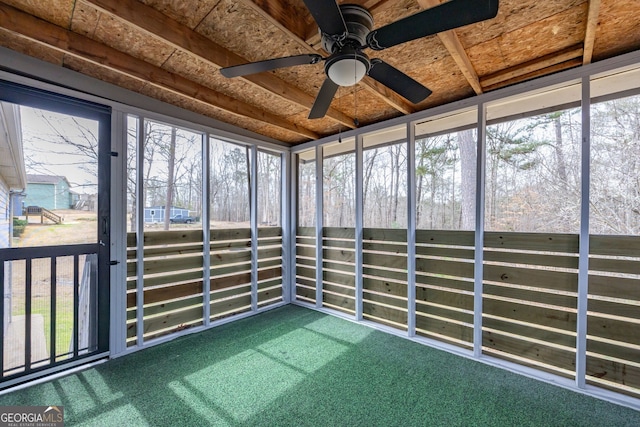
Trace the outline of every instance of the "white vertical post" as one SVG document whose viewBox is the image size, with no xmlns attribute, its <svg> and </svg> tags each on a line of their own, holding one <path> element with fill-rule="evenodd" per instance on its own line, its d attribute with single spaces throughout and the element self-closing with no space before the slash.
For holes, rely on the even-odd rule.
<svg viewBox="0 0 640 427">
<path fill-rule="evenodd" d="M 211 263 L 210 240 L 210 202 L 209 198 L 210 190 L 210 140 L 208 132 L 202 135 L 202 192 L 202 210 L 201 215 L 202 219 L 203 243 L 203 322 L 204 326 L 209 326 L 211 321 L 210 304 L 210 283 Z"/>
<path fill-rule="evenodd" d="M 323 204 L 323 147 L 319 145 L 316 148 L 316 307 L 322 307 L 323 273 L 322 269 L 323 265 L 323 213 L 324 209 Z"/>
<path fill-rule="evenodd" d="M 251 182 L 250 193 L 250 197 L 251 201 L 250 206 L 251 250 L 251 306 L 253 311 L 256 311 L 258 307 L 257 283 L 258 245 L 258 173 L 258 150 L 256 145 L 251 145 L 251 165 L 250 169 L 251 173 L 250 184 Z"/>
<path fill-rule="evenodd" d="M 111 258 L 120 262 L 111 269 L 110 300 L 110 337 L 109 350 L 112 357 L 126 350 L 126 308 L 127 303 L 126 296 L 127 254 L 126 248 L 127 244 L 126 207 L 127 202 L 126 173 L 125 167 L 127 156 L 127 116 L 123 112 L 114 110 L 112 114 L 112 132 L 113 138 L 111 151 L 119 153 L 118 157 L 112 157 L 111 192 Z"/>
<path fill-rule="evenodd" d="M 585 388 L 586 382 L 587 311 L 588 299 L 589 235 L 589 208 L 590 186 L 590 78 L 585 75 L 582 79 L 582 139 L 581 162 L 581 205 L 580 214 L 581 218 L 579 240 L 579 258 L 577 312 L 576 361 L 576 385 L 580 388 Z"/>
<path fill-rule="evenodd" d="M 290 205 L 295 205 L 294 198 L 289 197 L 292 182 L 291 165 L 291 160 L 292 154 L 289 152 L 284 152 L 280 154 L 281 168 L 280 215 L 281 221 L 280 225 L 282 234 L 282 297 L 285 302 L 290 302 L 290 290 L 292 286 L 291 278 L 294 274 L 295 258 L 291 257 L 291 252 L 295 253 L 295 241 L 293 245 L 290 237 L 292 234 L 291 225 L 292 219 Z"/>
<path fill-rule="evenodd" d="M 290 173 L 289 177 L 290 185 L 288 194 L 290 194 L 289 201 L 290 212 L 289 213 L 289 223 L 290 229 L 289 240 L 286 242 L 290 249 L 289 257 L 290 261 L 290 273 L 288 282 L 289 284 L 289 293 L 288 302 L 296 300 L 296 262 L 297 243 L 296 239 L 298 223 L 298 198 L 299 190 L 298 186 L 299 160 L 299 156 L 289 153 L 289 167 Z"/>
<path fill-rule="evenodd" d="M 485 156 L 486 140 L 486 111 L 484 103 L 479 103 L 478 108 L 477 139 L 476 191 L 475 246 L 474 269 L 474 320 L 473 343 L 473 351 L 474 357 L 479 358 L 482 354 L 482 328 L 483 300 L 482 296 L 483 290 L 483 256 L 484 234 L 485 202 L 485 184 L 486 162 Z"/>
<path fill-rule="evenodd" d="M 144 312 L 143 308 L 144 302 L 144 283 L 143 279 L 144 273 L 144 208 L 145 204 L 144 197 L 144 176 L 143 172 L 144 168 L 144 142 L 146 137 L 145 132 L 145 118 L 139 115 L 138 120 L 136 156 L 136 258 L 137 265 L 136 272 L 136 328 L 137 346 L 141 347 L 144 343 L 143 334 L 144 336 Z"/>
<path fill-rule="evenodd" d="M 363 239 L 363 180 L 363 170 L 364 166 L 363 149 L 363 137 L 361 133 L 356 136 L 355 155 L 355 170 L 356 174 L 355 179 L 356 196 L 355 217 L 355 272 L 355 319 L 359 321 L 363 320 Z"/>
<path fill-rule="evenodd" d="M 411 121 L 407 125 L 407 210 L 408 214 L 407 221 L 407 313 L 407 330 L 409 338 L 415 336 L 416 322 L 416 188 L 415 165 L 415 127 Z"/>
</svg>

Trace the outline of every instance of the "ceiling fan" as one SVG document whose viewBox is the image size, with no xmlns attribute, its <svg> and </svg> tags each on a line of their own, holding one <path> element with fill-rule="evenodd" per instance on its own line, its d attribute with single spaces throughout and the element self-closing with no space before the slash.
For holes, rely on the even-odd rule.
<svg viewBox="0 0 640 427">
<path fill-rule="evenodd" d="M 222 75 L 229 78 L 242 76 L 287 67 L 325 62 L 325 72 L 327 76 L 315 100 L 308 117 L 312 119 L 324 117 L 337 91 L 339 86 L 353 86 L 366 75 L 381 83 L 413 103 L 420 103 L 432 93 L 429 89 L 399 70 L 378 58 L 370 59 L 363 51 L 366 47 L 377 51 L 430 35 L 495 17 L 497 13 L 499 0 L 451 0 L 372 31 L 374 18 L 365 7 L 353 4 L 338 5 L 337 0 L 303 0 L 319 27 L 323 48 L 332 54 L 325 58 L 318 54 L 304 54 L 243 64 L 219 69 Z"/>
</svg>

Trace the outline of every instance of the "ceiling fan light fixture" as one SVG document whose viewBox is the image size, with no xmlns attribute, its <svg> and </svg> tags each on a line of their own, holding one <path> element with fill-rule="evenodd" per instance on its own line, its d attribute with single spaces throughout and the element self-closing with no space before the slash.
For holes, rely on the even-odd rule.
<svg viewBox="0 0 640 427">
<path fill-rule="evenodd" d="M 329 78 L 338 85 L 346 87 L 355 85 L 364 77 L 368 70 L 368 64 L 358 59 L 351 57 L 340 59 L 330 64 L 327 71 Z"/>
</svg>

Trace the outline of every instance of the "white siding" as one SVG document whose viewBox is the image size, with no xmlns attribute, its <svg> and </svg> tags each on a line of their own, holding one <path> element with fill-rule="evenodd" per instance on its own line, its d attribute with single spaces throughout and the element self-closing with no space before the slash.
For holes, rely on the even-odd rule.
<svg viewBox="0 0 640 427">
<path fill-rule="evenodd" d="M 10 223 L 11 216 L 10 207 L 10 199 L 9 190 L 4 179 L 0 176 L 0 248 L 6 248 L 11 246 L 11 238 L 10 234 L 11 230 Z"/>
</svg>

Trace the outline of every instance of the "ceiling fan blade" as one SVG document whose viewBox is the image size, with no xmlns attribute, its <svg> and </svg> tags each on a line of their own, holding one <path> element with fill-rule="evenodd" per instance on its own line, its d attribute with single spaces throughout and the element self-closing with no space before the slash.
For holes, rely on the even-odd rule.
<svg viewBox="0 0 640 427">
<path fill-rule="evenodd" d="M 432 91 L 427 88 L 401 71 L 379 59 L 373 59 L 371 62 L 371 68 L 368 73 L 370 77 L 391 89 L 403 97 L 415 104 L 419 103 L 431 95 Z"/>
<path fill-rule="evenodd" d="M 249 63 L 222 68 L 220 70 L 221 74 L 226 77 L 230 78 L 248 75 L 266 71 L 270 71 L 275 69 L 300 65 L 311 64 L 315 64 L 324 58 L 317 54 L 301 54 L 303 55 L 298 55 Z"/>
<path fill-rule="evenodd" d="M 413 40 L 481 21 L 495 17 L 498 11 L 499 0 L 451 0 L 447 2 L 397 21 L 373 31 L 367 37 L 367 45 L 374 50 L 380 50 Z"/>
<path fill-rule="evenodd" d="M 322 32 L 329 35 L 340 35 L 347 32 L 347 28 L 342 14 L 336 0 L 304 0 L 305 4 Z"/>
<path fill-rule="evenodd" d="M 335 83 L 329 78 L 326 78 L 315 100 L 308 117 L 310 119 L 316 119 L 324 117 L 337 91 L 339 86 Z"/>
</svg>

